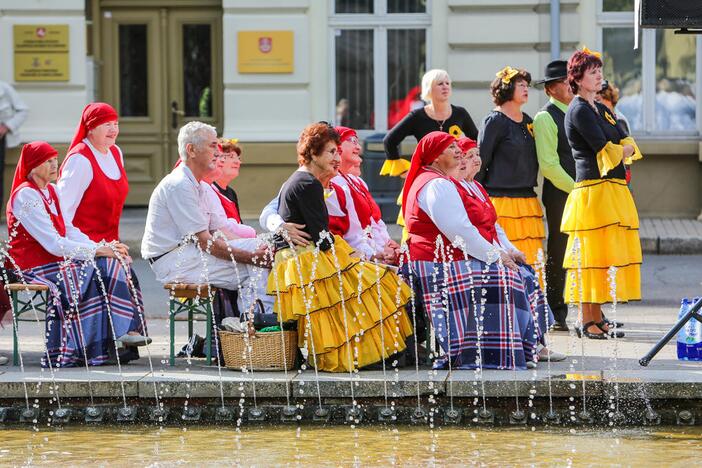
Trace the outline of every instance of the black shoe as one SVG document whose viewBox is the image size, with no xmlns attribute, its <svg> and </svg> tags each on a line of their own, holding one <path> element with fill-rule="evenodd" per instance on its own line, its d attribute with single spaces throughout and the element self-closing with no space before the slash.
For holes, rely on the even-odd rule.
<svg viewBox="0 0 702 468">
<path fill-rule="evenodd" d="M 181 349 L 176 356 L 177 358 L 192 357 L 205 357 L 204 349 L 205 339 L 198 335 L 193 335 L 190 339 Z"/>
<path fill-rule="evenodd" d="M 589 327 L 594 325 L 599 327 L 597 323 L 593 321 L 590 321 L 580 326 L 576 326 L 575 330 L 578 337 L 580 338 L 585 337 L 590 339 L 599 340 L 604 340 L 608 339 L 608 335 L 606 332 L 602 333 L 593 333 L 588 331 Z"/>
<path fill-rule="evenodd" d="M 551 331 L 559 331 L 568 332 L 569 328 L 566 322 L 560 322 L 556 321 L 551 327 Z"/>
<path fill-rule="evenodd" d="M 604 313 L 602 316 L 602 321 L 606 323 L 609 327 L 614 328 L 620 328 L 624 327 L 624 323 L 612 320 L 610 320 L 604 316 Z"/>
<path fill-rule="evenodd" d="M 601 330 L 606 333 L 609 337 L 614 338 L 623 338 L 625 335 L 625 333 L 620 331 L 615 331 L 611 329 L 608 330 L 603 327 L 608 326 L 612 327 L 609 323 L 604 320 L 600 322 L 595 324 Z"/>
</svg>

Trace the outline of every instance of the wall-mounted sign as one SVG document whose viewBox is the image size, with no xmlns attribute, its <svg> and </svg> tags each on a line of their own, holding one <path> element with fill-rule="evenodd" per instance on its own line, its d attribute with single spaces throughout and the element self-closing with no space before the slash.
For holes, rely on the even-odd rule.
<svg viewBox="0 0 702 468">
<path fill-rule="evenodd" d="M 239 31 L 237 36 L 238 44 L 238 73 L 294 73 L 294 31 Z"/>
<path fill-rule="evenodd" d="M 69 26 L 52 24 L 44 25 L 18 25 L 13 25 L 14 53 L 14 78 L 16 82 L 41 81 L 69 81 Z"/>
</svg>

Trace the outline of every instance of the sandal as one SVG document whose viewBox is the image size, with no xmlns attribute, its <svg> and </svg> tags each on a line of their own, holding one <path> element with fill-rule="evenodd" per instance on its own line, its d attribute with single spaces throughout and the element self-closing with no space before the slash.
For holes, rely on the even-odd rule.
<svg viewBox="0 0 702 468">
<path fill-rule="evenodd" d="M 591 321 L 576 327 L 575 328 L 576 333 L 579 338 L 585 337 L 590 339 L 599 340 L 604 340 L 608 339 L 607 332 L 601 333 L 593 333 L 588 331 L 589 327 L 594 325 L 601 329 L 595 321 Z"/>
<path fill-rule="evenodd" d="M 613 320 L 608 319 L 603 313 L 602 316 L 602 321 L 606 323 L 609 326 L 613 328 L 620 328 L 624 327 L 624 323 Z"/>
<path fill-rule="evenodd" d="M 623 338 L 625 335 L 625 333 L 621 331 L 608 330 L 603 327 L 606 326 L 604 325 L 611 326 L 607 321 L 603 320 L 594 324 L 607 335 L 612 338 Z"/>
</svg>

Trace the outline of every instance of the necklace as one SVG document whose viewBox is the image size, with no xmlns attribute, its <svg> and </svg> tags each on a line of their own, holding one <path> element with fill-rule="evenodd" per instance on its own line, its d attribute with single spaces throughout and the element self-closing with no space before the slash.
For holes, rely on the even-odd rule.
<svg viewBox="0 0 702 468">
<path fill-rule="evenodd" d="M 443 131 L 443 126 L 447 119 L 443 119 L 445 120 L 437 121 L 437 122 L 439 125 L 439 131 Z"/>
</svg>

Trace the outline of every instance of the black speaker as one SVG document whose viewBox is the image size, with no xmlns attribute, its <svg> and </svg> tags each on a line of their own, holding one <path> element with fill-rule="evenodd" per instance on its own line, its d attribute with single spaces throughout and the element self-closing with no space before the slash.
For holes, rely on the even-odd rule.
<svg viewBox="0 0 702 468">
<path fill-rule="evenodd" d="M 642 0 L 641 5 L 640 26 L 650 28 L 679 28 L 702 29 L 702 0 Z"/>
</svg>

